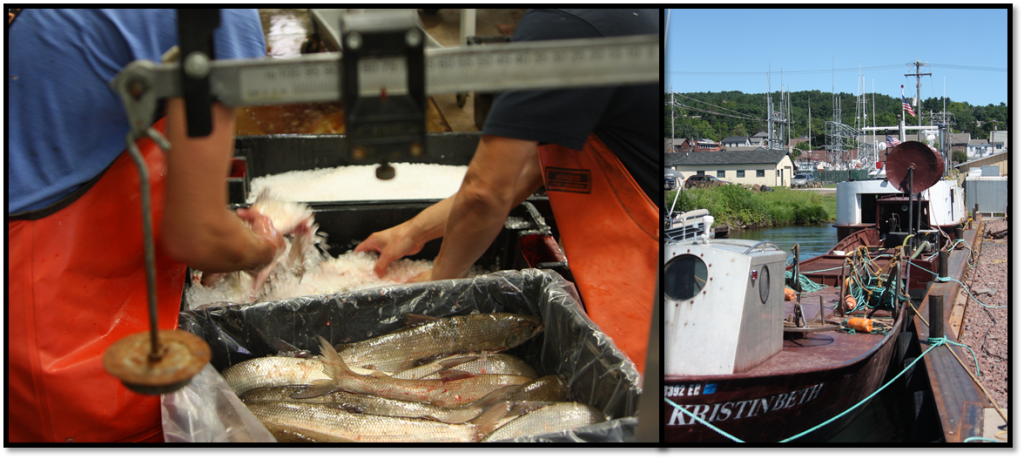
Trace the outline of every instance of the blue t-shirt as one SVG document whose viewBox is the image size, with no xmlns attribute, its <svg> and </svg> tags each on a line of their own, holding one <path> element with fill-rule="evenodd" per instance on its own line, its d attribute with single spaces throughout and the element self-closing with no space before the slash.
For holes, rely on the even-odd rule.
<svg viewBox="0 0 1024 459">
<path fill-rule="evenodd" d="M 54 10 L 26 9 L 18 15 L 8 31 L 8 54 L 8 215 L 41 209 L 56 202 L 99 175 L 124 151 L 129 125 L 120 97 L 109 87 L 110 80 L 131 61 L 143 59 L 159 63 L 162 54 L 178 43 L 176 10 L 170 9 L 60 9 Z M 262 27 L 257 10 L 221 10 L 220 25 L 214 33 L 214 50 L 217 59 L 259 58 L 267 55 Z"/>
</svg>

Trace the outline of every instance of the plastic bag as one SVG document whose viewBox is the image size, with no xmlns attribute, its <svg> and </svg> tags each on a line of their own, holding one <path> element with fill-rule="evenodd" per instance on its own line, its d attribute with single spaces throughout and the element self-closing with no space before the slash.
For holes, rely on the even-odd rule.
<svg viewBox="0 0 1024 459">
<path fill-rule="evenodd" d="M 161 411 L 165 443 L 183 442 L 275 442 L 276 440 L 255 416 L 249 411 L 222 377 L 211 365 L 207 364 L 185 387 L 173 393 L 161 395 Z"/>
</svg>

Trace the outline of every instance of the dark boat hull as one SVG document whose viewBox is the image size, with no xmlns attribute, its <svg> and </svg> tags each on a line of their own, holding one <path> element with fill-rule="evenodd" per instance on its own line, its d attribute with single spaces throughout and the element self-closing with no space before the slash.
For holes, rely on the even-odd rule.
<svg viewBox="0 0 1024 459">
<path fill-rule="evenodd" d="M 811 429 L 843 412 L 869 396 L 880 387 L 887 372 L 904 315 L 901 311 L 889 334 L 860 358 L 837 366 L 808 369 L 796 372 L 758 375 L 680 376 L 665 375 L 663 396 L 744 442 L 757 443 L 778 442 Z M 733 442 L 728 439 L 666 402 L 663 421 L 665 442 L 670 443 Z M 818 442 L 826 440 L 845 426 L 864 405 L 850 413 L 796 440 L 800 442 Z"/>
</svg>

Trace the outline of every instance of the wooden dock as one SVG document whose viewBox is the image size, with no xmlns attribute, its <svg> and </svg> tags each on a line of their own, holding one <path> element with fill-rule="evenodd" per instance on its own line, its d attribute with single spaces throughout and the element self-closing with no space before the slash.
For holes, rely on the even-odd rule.
<svg viewBox="0 0 1024 459">
<path fill-rule="evenodd" d="M 981 437 L 983 430 L 984 409 L 992 406 L 981 389 L 976 385 L 969 374 L 946 346 L 941 346 L 928 353 L 923 359 L 945 442 L 950 443 L 959 443 L 970 437 Z M 943 316 L 940 320 L 944 325 L 946 338 L 954 341 L 959 337 L 963 311 L 962 300 L 957 308 L 958 298 L 962 288 L 959 283 L 952 281 L 944 283 L 933 282 L 918 310 L 930 325 L 932 320 L 929 309 L 930 296 L 944 296 Z M 962 279 L 972 252 L 978 250 L 982 237 L 976 223 L 973 230 L 964 230 L 964 238 L 972 247 L 971 251 L 962 248 L 954 251 L 949 257 L 949 278 Z M 929 327 L 921 317 L 910 311 L 915 326 L 921 353 L 928 349 Z M 963 362 L 973 370 L 973 361 L 969 358 Z"/>
</svg>

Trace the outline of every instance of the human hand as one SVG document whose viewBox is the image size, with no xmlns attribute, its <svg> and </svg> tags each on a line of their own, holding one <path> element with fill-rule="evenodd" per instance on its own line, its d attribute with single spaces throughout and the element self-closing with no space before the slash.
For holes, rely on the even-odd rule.
<svg viewBox="0 0 1024 459">
<path fill-rule="evenodd" d="M 407 224 L 402 224 L 383 231 L 373 233 L 355 248 L 355 252 L 378 252 L 380 255 L 373 269 L 375 274 L 381 279 L 385 276 L 389 266 L 392 262 L 405 256 L 416 254 L 422 249 L 424 244 L 417 242 Z"/>
<path fill-rule="evenodd" d="M 284 250 L 286 246 L 283 236 L 274 226 L 270 218 L 254 210 L 245 208 L 240 208 L 236 210 L 236 215 L 248 224 L 252 231 L 266 240 L 269 245 L 273 248 L 273 257 L 265 264 L 256 269 L 265 266 L 273 262 Z"/>
<path fill-rule="evenodd" d="M 409 279 L 406 283 L 428 282 L 432 280 L 432 270 L 427 270 Z"/>
</svg>

